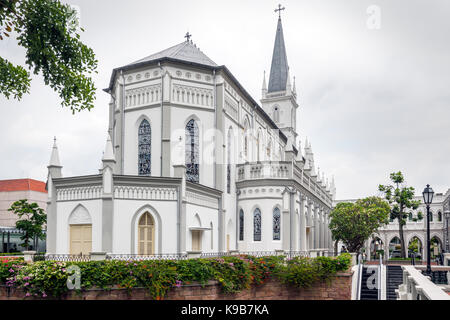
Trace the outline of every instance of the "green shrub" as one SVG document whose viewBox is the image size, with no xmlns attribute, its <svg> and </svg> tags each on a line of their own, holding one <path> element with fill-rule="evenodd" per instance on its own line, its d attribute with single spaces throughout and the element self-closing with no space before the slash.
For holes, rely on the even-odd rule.
<svg viewBox="0 0 450 320">
<path fill-rule="evenodd" d="M 129 289 L 136 288 L 147 288 L 153 299 L 163 299 L 171 288 L 194 282 L 204 285 L 210 280 L 217 280 L 220 284 L 224 293 L 236 293 L 248 288 L 252 285 L 259 285 L 265 282 L 273 276 L 277 276 L 284 282 L 300 287 L 309 287 L 315 282 L 329 279 L 337 272 L 349 269 L 351 259 L 348 253 L 335 258 L 321 257 L 312 259 L 308 258 L 296 258 L 287 260 L 282 256 L 256 257 L 247 255 L 231 256 L 219 258 L 182 260 L 178 261 L 166 260 L 125 261 L 115 260 L 80 262 L 39 261 L 31 264 L 26 264 L 22 261 L 0 263 L 0 282 L 12 286 L 23 289 L 27 296 L 51 297 L 58 298 L 68 292 L 67 279 L 74 273 L 68 271 L 71 265 L 78 266 L 81 274 L 81 291 L 93 288 L 99 288 L 108 290 L 114 287 Z"/>
<path fill-rule="evenodd" d="M 351 265 L 351 257 L 349 253 L 344 253 L 335 258 L 327 257 L 308 258 L 306 257 L 297 257 L 287 260 L 285 264 L 279 264 L 276 273 L 277 277 L 284 283 L 296 286 L 296 287 L 303 288 L 311 287 L 314 283 L 329 280 L 338 272 L 348 270 Z"/>
</svg>

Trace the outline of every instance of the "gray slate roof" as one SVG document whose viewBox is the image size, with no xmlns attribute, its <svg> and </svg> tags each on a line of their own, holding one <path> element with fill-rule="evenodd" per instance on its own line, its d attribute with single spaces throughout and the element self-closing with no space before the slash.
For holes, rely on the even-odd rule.
<svg viewBox="0 0 450 320">
<path fill-rule="evenodd" d="M 181 43 L 164 50 L 160 52 L 156 53 L 134 62 L 128 65 L 133 65 L 139 63 L 155 60 L 163 58 L 171 58 L 191 62 L 214 67 L 218 65 L 208 57 L 193 44 L 192 41 L 185 41 Z"/>
<path fill-rule="evenodd" d="M 288 74 L 288 65 L 286 51 L 281 20 L 279 17 L 277 28 L 275 41 L 272 60 L 270 75 L 268 91 L 269 92 L 285 91 Z"/>
</svg>

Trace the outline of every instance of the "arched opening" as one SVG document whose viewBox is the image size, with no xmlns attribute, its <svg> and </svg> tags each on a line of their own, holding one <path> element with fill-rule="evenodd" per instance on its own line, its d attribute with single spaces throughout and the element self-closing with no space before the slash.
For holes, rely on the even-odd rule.
<svg viewBox="0 0 450 320">
<path fill-rule="evenodd" d="M 153 217 L 151 216 L 149 212 L 145 212 L 139 220 L 138 225 L 138 254 L 143 255 L 149 255 L 154 254 L 155 232 L 155 225 Z"/>
<path fill-rule="evenodd" d="M 82 205 L 78 205 L 73 211 L 70 215 L 68 220 L 69 226 L 69 250 L 70 254 L 83 255 L 88 255 L 92 250 L 92 222 L 91 217 L 87 209 Z"/>
<path fill-rule="evenodd" d="M 275 106 L 273 110 L 273 119 L 275 123 L 278 123 L 279 121 L 279 107 L 277 106 Z"/>
<path fill-rule="evenodd" d="M 394 239 L 393 237 L 389 243 L 389 258 L 400 258 L 401 256 L 401 242 L 399 237 L 395 236 Z"/>
<path fill-rule="evenodd" d="M 145 119 L 143 119 L 139 127 L 138 134 L 138 174 L 141 175 L 147 175 L 147 176 L 151 175 L 151 127 L 149 122 Z"/>
<path fill-rule="evenodd" d="M 436 236 L 433 236 L 430 240 L 430 255 L 432 259 L 435 259 L 441 255 L 442 251 L 442 243 L 440 239 Z"/>
<path fill-rule="evenodd" d="M 408 244 L 408 257 L 412 258 L 414 256 L 415 259 L 422 259 L 423 250 L 422 252 L 423 246 L 422 241 L 416 236 L 415 236 L 411 238 Z"/>
<path fill-rule="evenodd" d="M 380 255 L 384 256 L 384 254 L 383 241 L 378 237 L 374 237 L 371 242 L 370 247 L 370 255 L 371 259 L 379 259 Z"/>
</svg>

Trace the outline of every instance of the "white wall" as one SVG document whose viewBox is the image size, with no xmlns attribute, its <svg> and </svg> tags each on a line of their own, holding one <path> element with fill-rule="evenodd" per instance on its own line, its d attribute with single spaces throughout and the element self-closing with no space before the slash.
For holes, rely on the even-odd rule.
<svg viewBox="0 0 450 320">
<path fill-rule="evenodd" d="M 155 223 L 155 253 L 176 253 L 177 251 L 177 238 L 176 234 L 177 226 L 177 209 L 178 201 L 135 200 L 137 199 L 129 200 L 114 200 L 113 241 L 113 253 L 119 254 L 123 254 L 132 252 L 137 253 L 137 225 L 140 215 L 147 211 L 153 216 Z M 132 239 L 132 227 L 135 231 L 134 236 L 134 251 L 131 251 Z M 159 250 L 159 229 L 161 232 L 161 252 Z M 136 214 L 135 224 L 132 226 L 132 219 Z"/>
<path fill-rule="evenodd" d="M 59 201 L 56 203 L 57 207 L 57 214 L 56 253 L 61 254 L 66 254 L 70 253 L 70 234 L 69 217 L 70 215 L 78 205 L 84 206 L 87 210 L 91 218 L 92 224 L 92 252 L 101 251 L 102 229 L 102 204 L 100 199 L 91 199 L 93 200 L 69 201 Z"/>
</svg>

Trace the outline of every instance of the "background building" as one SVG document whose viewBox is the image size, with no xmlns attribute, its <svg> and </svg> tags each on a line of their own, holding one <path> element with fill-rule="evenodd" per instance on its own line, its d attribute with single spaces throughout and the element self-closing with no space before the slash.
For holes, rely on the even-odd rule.
<svg viewBox="0 0 450 320">
<path fill-rule="evenodd" d="M 9 211 L 8 210 L 15 201 L 27 199 L 29 203 L 36 202 L 45 212 L 47 204 L 47 192 L 45 186 L 45 182 L 31 179 L 15 179 L 11 180 L 0 180 L 0 235 L 2 243 L 0 247 L 0 252 L 10 252 L 21 251 L 25 248 L 20 247 L 21 240 L 19 231 L 15 228 L 15 224 L 18 219 L 17 215 Z M 45 251 L 45 241 L 38 241 L 38 251 Z"/>
<path fill-rule="evenodd" d="M 431 258 L 434 259 L 441 253 L 450 251 L 449 243 L 450 195 L 450 188 L 445 194 L 441 193 L 435 193 L 430 209 L 430 228 L 431 250 Z M 427 210 L 423 200 L 423 196 L 415 196 L 415 200 L 420 200 L 422 204 L 415 210 L 413 210 L 407 219 L 404 228 L 404 239 L 409 257 L 414 252 L 417 257 L 426 260 L 426 244 L 427 220 L 426 218 Z M 381 228 L 366 242 L 365 249 L 368 259 L 377 259 L 379 251 L 385 253 L 385 258 L 393 258 L 400 257 L 400 241 L 398 220 L 395 219 L 385 226 Z M 340 202 L 356 202 L 355 198 L 350 200 L 340 200 L 334 201 L 334 206 Z M 420 221 L 418 218 L 418 212 L 421 212 L 423 217 Z"/>
</svg>

